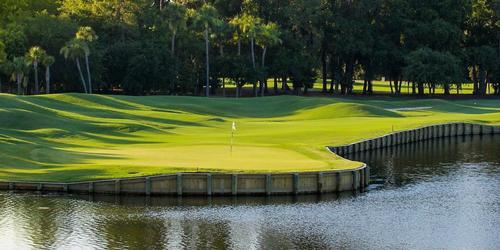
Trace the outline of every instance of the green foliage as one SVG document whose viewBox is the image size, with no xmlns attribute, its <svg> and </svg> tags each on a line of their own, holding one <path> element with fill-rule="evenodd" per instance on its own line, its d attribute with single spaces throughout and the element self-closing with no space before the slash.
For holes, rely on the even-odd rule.
<svg viewBox="0 0 500 250">
<path fill-rule="evenodd" d="M 90 43 L 98 39 L 98 37 L 97 35 L 91 27 L 87 26 L 82 26 L 84 27 L 80 27 L 76 33 L 76 39 L 81 41 Z"/>
<path fill-rule="evenodd" d="M 7 58 L 7 54 L 5 52 L 5 46 L 3 42 L 1 40 L 0 42 L 0 65 L 4 64 L 6 62 Z"/>
<path fill-rule="evenodd" d="M 49 67 L 55 63 L 55 59 L 54 57 L 47 54 L 45 54 L 42 58 L 41 62 L 43 66 L 48 67 Z"/>
<path fill-rule="evenodd" d="M 35 46 L 31 48 L 30 49 L 26 55 L 25 57 L 29 62 L 30 65 L 38 65 L 38 64 L 47 54 L 45 50 L 38 46 Z"/>
<path fill-rule="evenodd" d="M 89 49 L 87 45 L 79 40 L 74 39 L 69 41 L 61 48 L 60 53 L 61 54 L 63 55 L 65 59 L 70 59 L 72 60 L 82 58 L 86 54 Z"/>
<path fill-rule="evenodd" d="M 404 72 L 408 79 L 419 85 L 419 93 L 423 95 L 423 84 L 430 84 L 431 86 L 438 85 L 442 85 L 460 82 L 460 73 L 459 62 L 457 58 L 449 53 L 444 53 L 432 50 L 428 48 L 421 48 L 409 54 L 406 59 L 408 65 L 404 68 Z"/>
<path fill-rule="evenodd" d="M 373 93 L 373 81 L 384 78 L 390 81 L 392 94 L 400 94 L 402 83 L 430 85 L 432 89 L 457 85 L 455 81 L 474 82 L 474 94 L 484 95 L 489 87 L 499 85 L 498 61 L 500 38 L 500 4 L 495 0 L 357 0 L 353 1 L 295 0 L 242 1 L 228 0 L 206 1 L 161 1 L 128 0 L 2 0 L 0 4 L 0 40 L 5 46 L 4 51 L 8 60 L 26 55 L 33 46 L 43 47 L 54 59 L 54 81 L 58 92 L 81 91 L 81 77 L 72 64 L 68 64 L 64 59 L 81 60 L 89 91 L 95 90 L 101 93 L 126 92 L 130 94 L 201 94 L 205 84 L 210 83 L 212 93 L 219 89 L 222 79 L 232 79 L 231 83 L 240 87 L 247 84 L 265 83 L 267 78 L 279 78 L 280 82 L 290 81 L 298 92 L 306 91 L 317 77 L 322 76 L 325 92 L 327 83 L 332 83 L 331 93 L 352 94 L 355 80 L 361 78 L 365 81 L 365 94 Z M 414 70 L 447 59 L 453 60 L 439 66 L 453 72 L 453 76 L 446 77 L 426 72 L 418 73 Z M 423 63 L 423 58 L 432 59 Z M 432 80 L 431 76 L 440 77 Z"/>
</svg>

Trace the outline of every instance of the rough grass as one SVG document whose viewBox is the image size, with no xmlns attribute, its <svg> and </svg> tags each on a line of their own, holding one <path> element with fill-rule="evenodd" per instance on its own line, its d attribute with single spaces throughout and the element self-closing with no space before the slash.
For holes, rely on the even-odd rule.
<svg viewBox="0 0 500 250">
<path fill-rule="evenodd" d="M 500 101 L 492 100 L 449 101 L 435 100 L 392 99 L 388 98 L 365 99 L 310 98 L 289 96 L 242 99 L 234 99 L 186 97 L 143 97 L 64 94 L 62 95 L 29 96 L 0 95 L 0 180 L 51 181 L 74 181 L 150 175 L 179 172 L 278 172 L 315 171 L 358 167 L 361 163 L 349 161 L 328 153 L 324 146 L 343 144 L 384 134 L 394 129 L 401 130 L 429 124 L 458 121 L 500 124 Z M 394 108 L 430 106 L 433 109 L 410 111 L 387 111 Z M 230 151 L 231 124 L 234 120 L 237 124 L 232 155 Z"/>
</svg>

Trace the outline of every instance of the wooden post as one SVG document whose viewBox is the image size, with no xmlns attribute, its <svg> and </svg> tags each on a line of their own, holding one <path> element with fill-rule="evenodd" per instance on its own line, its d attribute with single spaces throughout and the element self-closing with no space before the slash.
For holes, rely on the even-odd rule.
<svg viewBox="0 0 500 250">
<path fill-rule="evenodd" d="M 145 194 L 148 196 L 152 195 L 151 194 L 151 177 L 146 177 L 145 180 Z"/>
<path fill-rule="evenodd" d="M 266 185 L 265 187 L 266 191 L 266 195 L 271 195 L 272 191 L 272 175 L 270 174 L 266 174 Z"/>
<path fill-rule="evenodd" d="M 232 195 L 236 196 L 238 192 L 238 178 L 237 174 L 233 174 L 232 177 L 231 190 L 232 188 Z"/>
<path fill-rule="evenodd" d="M 118 178 L 118 180 L 115 180 L 115 194 L 119 195 L 121 192 L 121 182 Z"/>
<path fill-rule="evenodd" d="M 212 195 L 212 176 L 211 174 L 207 174 L 207 195 L 210 196 Z"/>
<path fill-rule="evenodd" d="M 359 171 L 355 170 L 357 171 L 352 171 L 353 181 L 352 179 L 353 183 L 352 189 L 355 191 L 359 190 L 358 189 L 359 179 L 358 173 L 359 175 Z"/>
<path fill-rule="evenodd" d="M 321 171 L 319 174 L 318 172 L 317 181 L 317 185 L 318 193 L 323 193 L 323 174 Z"/>
<path fill-rule="evenodd" d="M 182 196 L 183 195 L 182 184 L 182 174 L 178 173 L 176 177 L 176 184 L 177 194 L 178 196 Z"/>
<path fill-rule="evenodd" d="M 300 177 L 298 173 L 294 173 L 293 176 L 293 192 L 294 194 L 298 194 L 299 192 L 299 179 Z"/>
<path fill-rule="evenodd" d="M 336 172 L 336 192 L 340 192 L 341 177 L 341 173 L 340 172 Z"/>
</svg>

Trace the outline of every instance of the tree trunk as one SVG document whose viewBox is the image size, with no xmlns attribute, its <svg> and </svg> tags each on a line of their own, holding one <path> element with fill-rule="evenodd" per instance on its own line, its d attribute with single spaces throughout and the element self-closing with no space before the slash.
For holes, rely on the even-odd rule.
<svg viewBox="0 0 500 250">
<path fill-rule="evenodd" d="M 236 85 L 236 90 L 235 97 L 238 98 L 239 98 L 239 93 L 240 95 L 239 90 L 240 90 L 239 87 L 239 83 L 237 80 Z"/>
<path fill-rule="evenodd" d="M 278 81 L 277 77 L 274 77 L 274 94 L 277 95 L 278 93 Z"/>
<path fill-rule="evenodd" d="M 206 89 L 205 93 L 206 97 L 209 97 L 210 93 L 209 92 L 210 87 L 209 78 L 209 42 L 208 31 L 208 27 L 205 27 L 205 40 L 206 58 Z"/>
<path fill-rule="evenodd" d="M 479 88 L 477 72 L 477 70 L 476 66 L 473 66 L 472 69 L 472 78 L 471 76 L 473 83 L 473 94 L 476 95 L 477 95 Z"/>
<path fill-rule="evenodd" d="M 485 70 L 482 69 L 482 67 L 479 68 L 478 77 L 478 91 L 477 95 L 482 96 L 484 96 L 486 93 L 486 74 Z"/>
<path fill-rule="evenodd" d="M 322 93 L 326 93 L 327 91 L 327 58 L 326 53 L 324 48 L 322 51 L 321 59 L 322 61 L 322 82 L 323 86 L 322 89 Z"/>
<path fill-rule="evenodd" d="M 255 72 L 256 66 L 255 60 L 254 45 L 254 38 L 252 35 L 250 39 L 251 45 L 251 53 L 252 65 Z M 257 96 L 257 89 L 256 84 L 257 84 L 254 80 L 253 85 L 254 96 Z"/>
<path fill-rule="evenodd" d="M 22 78 L 23 78 L 22 74 L 18 74 L 20 73 L 16 74 L 17 88 L 18 86 L 17 91 L 18 95 L 21 95 L 21 90 Z"/>
<path fill-rule="evenodd" d="M 418 83 L 418 94 L 423 96 L 425 94 L 424 91 L 424 84 L 422 83 Z"/>
<path fill-rule="evenodd" d="M 395 93 L 399 95 L 401 92 L 400 86 L 399 84 L 399 80 L 397 76 L 395 76 L 394 79 L 394 85 Z"/>
<path fill-rule="evenodd" d="M 222 81 L 222 94 L 224 98 L 226 95 L 225 83 L 225 79 L 223 76 Z"/>
<path fill-rule="evenodd" d="M 89 54 L 87 53 L 86 52 L 85 57 L 86 66 L 88 81 L 88 88 L 89 94 L 92 94 L 92 84 L 90 71 L 89 60 Z"/>
<path fill-rule="evenodd" d="M 238 41 L 237 39 L 238 47 L 238 56 L 242 55 L 241 54 L 241 39 L 239 38 L 239 34 L 238 36 Z"/>
<path fill-rule="evenodd" d="M 35 78 L 34 76 L 35 80 L 35 94 L 38 95 L 39 93 L 39 89 L 38 72 L 38 63 L 35 59 L 35 62 L 33 63 Z"/>
<path fill-rule="evenodd" d="M 240 82 L 239 83 L 239 79 L 237 83 L 236 93 L 236 97 L 239 98 L 241 95 L 242 90 L 242 86 Z"/>
<path fill-rule="evenodd" d="M 389 83 L 391 92 L 391 94 L 394 94 L 393 86 L 392 81 L 393 80 L 389 79 Z"/>
<path fill-rule="evenodd" d="M 450 87 L 448 83 L 445 83 L 444 86 L 444 95 L 450 95 Z"/>
<path fill-rule="evenodd" d="M 288 85 L 288 81 L 287 76 L 284 76 L 282 79 L 282 89 L 287 92 L 291 89 L 290 88 Z"/>
<path fill-rule="evenodd" d="M 87 88 L 87 83 L 86 83 L 81 69 L 81 65 L 79 59 L 77 59 L 79 58 L 75 59 L 76 63 L 79 73 L 83 87 L 86 94 L 88 93 Z"/>
<path fill-rule="evenodd" d="M 354 65 L 353 59 L 350 59 L 348 64 L 346 66 L 345 83 L 344 81 L 345 86 L 344 87 L 343 94 L 352 94 L 353 86 Z"/>
<path fill-rule="evenodd" d="M 267 50 L 267 47 L 263 47 L 262 57 L 261 62 L 261 66 L 263 71 L 262 73 L 263 77 L 261 81 L 261 96 L 264 96 L 267 80 L 267 76 L 264 68 L 265 66 L 265 58 Z"/>
<path fill-rule="evenodd" d="M 176 32 L 174 31 L 172 35 L 171 42 L 171 55 L 174 56 L 175 48 L 175 42 Z"/>
<path fill-rule="evenodd" d="M 372 79 L 371 70 L 371 66 L 369 60 L 366 64 L 365 69 L 364 83 L 363 88 L 363 94 L 372 94 L 370 90 L 371 88 L 371 77 Z"/>
<path fill-rule="evenodd" d="M 265 59 L 267 51 L 267 47 L 263 47 L 263 49 L 261 63 L 262 68 L 264 68 L 265 64 Z"/>
<path fill-rule="evenodd" d="M 250 40 L 251 44 L 251 56 L 253 69 L 257 68 L 256 67 L 255 59 L 254 48 L 254 39 L 252 35 Z"/>
<path fill-rule="evenodd" d="M 402 76 L 400 76 L 398 77 L 399 81 L 399 91 L 401 94 L 403 83 L 403 81 Z"/>
<path fill-rule="evenodd" d="M 50 94 L 50 66 L 46 66 L 46 71 L 45 75 L 46 79 L 46 94 Z"/>
</svg>

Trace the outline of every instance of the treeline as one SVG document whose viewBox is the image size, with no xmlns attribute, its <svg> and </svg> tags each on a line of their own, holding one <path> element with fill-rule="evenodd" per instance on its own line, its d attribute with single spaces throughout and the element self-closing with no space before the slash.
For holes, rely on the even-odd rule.
<svg viewBox="0 0 500 250">
<path fill-rule="evenodd" d="M 500 94 L 500 0 L 204 0 L 1 0 L 0 8 L 0 90 L 4 92 L 27 94 L 78 91 L 89 93 L 105 93 L 120 92 L 137 95 L 165 94 L 208 95 L 225 92 L 228 84 L 236 85 L 236 96 L 243 95 L 243 86 L 251 86 L 251 95 L 290 93 L 298 94 L 307 93 L 317 79 L 322 79 L 322 92 L 348 95 L 353 93 L 355 79 L 364 80 L 363 94 L 373 94 L 373 80 L 384 78 L 389 80 L 392 94 L 400 94 L 403 84 L 411 86 L 412 94 L 435 93 L 436 88 L 443 88 L 445 94 L 460 93 L 463 82 L 473 83 L 475 95 Z"/>
</svg>

